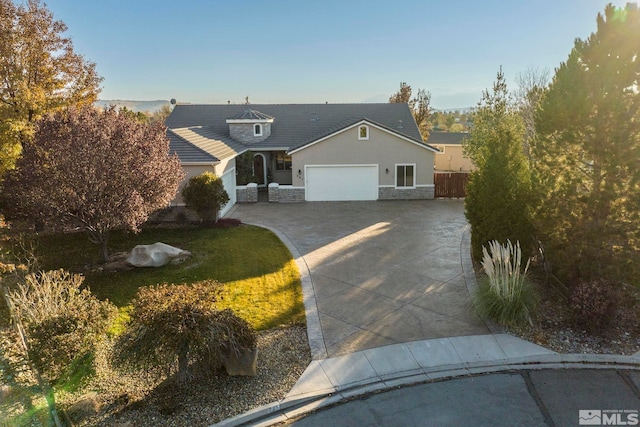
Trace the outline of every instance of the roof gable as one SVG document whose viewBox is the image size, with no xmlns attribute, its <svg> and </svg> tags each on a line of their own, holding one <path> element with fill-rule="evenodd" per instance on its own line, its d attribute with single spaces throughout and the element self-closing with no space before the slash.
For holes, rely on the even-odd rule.
<svg viewBox="0 0 640 427">
<path fill-rule="evenodd" d="M 314 138 L 288 151 L 290 155 L 328 139 L 332 137 L 364 124 L 368 125 L 395 136 L 408 142 L 437 153 L 439 150 L 421 141 L 418 141 L 392 129 L 390 129 L 384 126 L 374 122 L 366 118 L 364 118 L 332 131 L 326 135 L 318 138 Z"/>
</svg>

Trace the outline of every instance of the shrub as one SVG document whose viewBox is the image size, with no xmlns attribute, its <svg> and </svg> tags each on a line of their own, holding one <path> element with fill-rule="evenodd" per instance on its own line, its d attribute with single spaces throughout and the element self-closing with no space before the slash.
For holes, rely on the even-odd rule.
<svg viewBox="0 0 640 427">
<path fill-rule="evenodd" d="M 521 249 L 518 241 L 514 247 L 509 240 L 504 246 L 495 241 L 489 243 L 490 253 L 484 246 L 482 265 L 488 277 L 480 283 L 475 299 L 475 306 L 477 314 L 484 318 L 490 318 L 501 324 L 511 325 L 520 324 L 526 321 L 532 324 L 532 315 L 538 303 L 538 297 L 527 275 L 529 260 L 523 271 L 521 271 Z"/>
<path fill-rule="evenodd" d="M 591 332 L 602 332 L 611 324 L 615 317 L 619 300 L 614 286 L 602 280 L 594 281 L 582 281 L 572 288 L 569 300 L 571 314 L 573 320 L 577 326 Z"/>
<path fill-rule="evenodd" d="M 165 367 L 169 371 L 177 367 L 177 379 L 181 383 L 193 375 L 190 362 L 205 362 L 217 368 L 221 363 L 221 356 L 230 351 L 238 352 L 242 349 L 256 347 L 256 334 L 247 322 L 237 316 L 230 310 L 218 310 L 215 303 L 221 298 L 222 284 L 212 279 L 192 284 L 173 285 L 165 284 L 140 288 L 133 302 L 133 308 L 130 314 L 131 322 L 126 332 L 120 337 L 116 347 L 115 363 L 145 368 L 159 366 Z"/>
<path fill-rule="evenodd" d="M 83 357 L 93 349 L 96 343 L 105 333 L 117 311 L 115 307 L 107 301 L 99 301 L 87 288 L 80 290 L 84 277 L 61 270 L 55 270 L 26 276 L 25 280 L 14 290 L 8 292 L 8 299 L 15 314 L 23 323 L 30 347 L 30 357 L 37 368 L 51 380 L 56 380 L 75 359 Z"/>
<path fill-rule="evenodd" d="M 204 220 L 215 220 L 220 209 L 230 200 L 228 194 L 224 188 L 221 178 L 210 172 L 204 173 L 190 178 L 187 184 L 182 191 L 182 196 L 186 205 L 197 213 Z"/>
</svg>

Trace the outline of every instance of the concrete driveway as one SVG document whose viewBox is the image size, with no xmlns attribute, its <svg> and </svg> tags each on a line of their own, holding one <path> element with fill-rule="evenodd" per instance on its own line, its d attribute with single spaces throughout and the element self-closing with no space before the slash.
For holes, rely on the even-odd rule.
<svg viewBox="0 0 640 427">
<path fill-rule="evenodd" d="M 309 269 L 319 317 L 322 343 L 326 349 L 326 357 L 332 357 L 370 348 L 418 340 L 468 335 L 489 334 L 489 329 L 471 315 L 470 299 L 461 264 L 461 242 L 467 222 L 464 216 L 464 206 L 462 200 L 433 200 L 429 201 L 327 202 L 285 204 L 262 203 L 239 205 L 229 214 L 245 223 L 268 226 L 279 231 L 297 248 Z"/>
</svg>

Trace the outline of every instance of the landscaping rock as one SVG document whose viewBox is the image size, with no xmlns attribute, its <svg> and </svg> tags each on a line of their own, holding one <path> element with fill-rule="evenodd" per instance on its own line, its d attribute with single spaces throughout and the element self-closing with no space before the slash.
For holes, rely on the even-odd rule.
<svg viewBox="0 0 640 427">
<path fill-rule="evenodd" d="M 81 397 L 67 409 L 66 413 L 76 423 L 89 417 L 94 416 L 100 412 L 100 406 L 97 401 L 97 395 L 94 391 Z"/>
<path fill-rule="evenodd" d="M 12 388 L 8 385 L 2 385 L 0 388 L 0 399 L 4 399 L 8 397 L 11 393 L 12 392 Z"/>
<path fill-rule="evenodd" d="M 229 376 L 256 376 L 257 347 L 252 349 L 243 349 L 238 353 L 231 351 L 225 354 L 221 354 L 221 359 L 226 371 Z"/>
<path fill-rule="evenodd" d="M 149 245 L 139 245 L 133 248 L 126 260 L 127 263 L 136 267 L 158 267 L 163 266 L 169 263 L 178 263 L 183 261 L 188 258 L 191 254 L 190 252 L 159 242 Z"/>
</svg>

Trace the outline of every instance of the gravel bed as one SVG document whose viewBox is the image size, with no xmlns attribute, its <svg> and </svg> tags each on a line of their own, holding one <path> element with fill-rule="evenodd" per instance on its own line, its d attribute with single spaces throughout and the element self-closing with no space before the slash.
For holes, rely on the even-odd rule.
<svg viewBox="0 0 640 427">
<path fill-rule="evenodd" d="M 262 405 L 282 399 L 293 386 L 311 361 L 306 329 L 299 325 L 274 329 L 258 334 L 258 348 L 257 375 L 253 377 L 230 377 L 223 371 L 209 374 L 205 379 L 194 380 L 182 386 L 177 386 L 172 382 L 166 380 L 166 376 L 159 372 L 149 373 L 146 377 L 139 374 L 129 375 L 114 375 L 102 357 L 97 358 L 100 372 L 86 388 L 98 391 L 96 398 L 101 409 L 98 415 L 84 419 L 79 425 L 86 426 L 138 426 L 143 425 L 166 426 L 206 426 Z"/>
<path fill-rule="evenodd" d="M 543 303 L 540 308 L 534 325 L 506 328 L 508 333 L 560 353 L 632 355 L 640 350 L 640 325 L 638 321 L 637 308 L 640 301 L 640 291 L 631 285 L 623 285 L 621 303 L 611 319 L 611 325 L 604 330 L 596 332 L 584 330 L 576 326 L 566 308 L 567 303 L 557 294 L 549 293 L 543 297 Z"/>
<path fill-rule="evenodd" d="M 206 373 L 203 377 L 179 386 L 169 379 L 164 371 L 125 373 L 113 370 L 108 361 L 110 343 L 104 342 L 96 347 L 95 374 L 81 390 L 72 394 L 56 393 L 57 405 L 65 410 L 76 426 L 120 426 L 124 427 L 145 426 L 207 426 L 265 404 L 280 400 L 289 392 L 311 361 L 306 330 L 304 326 L 289 326 L 272 329 L 258 334 L 258 345 L 257 375 L 253 377 L 229 377 L 224 370 Z M 4 425 L 2 413 L 6 416 L 17 415 L 25 412 L 25 401 L 30 401 L 34 404 L 43 404 L 40 394 L 32 387 L 35 383 L 26 369 L 17 375 L 20 385 L 7 385 L 6 370 L 0 369 L 3 373 L 0 403 L 0 425 Z M 10 339 L 10 330 L 6 327 L 0 335 L 0 343 L 7 344 Z M 46 425 L 46 414 L 42 413 L 41 419 L 32 418 L 29 425 Z M 18 357 L 11 357 L 13 364 L 19 365 Z M 5 350 L 4 357 L 10 356 Z M 13 347 L 9 345 L 2 350 Z"/>
</svg>

